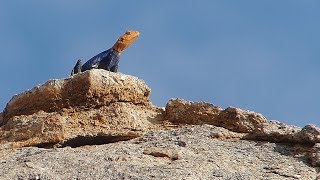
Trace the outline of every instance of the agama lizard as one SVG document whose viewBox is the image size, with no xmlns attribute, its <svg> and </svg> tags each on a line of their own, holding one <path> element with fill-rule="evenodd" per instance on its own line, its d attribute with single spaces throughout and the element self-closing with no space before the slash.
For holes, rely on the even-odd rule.
<svg viewBox="0 0 320 180">
<path fill-rule="evenodd" d="M 126 49 L 139 37 L 140 33 L 137 31 L 127 31 L 126 33 L 121 36 L 113 46 L 113 47 L 107 50 L 102 52 L 88 60 L 85 64 L 82 65 L 80 58 L 77 62 L 71 73 L 71 75 L 72 75 L 88 70 L 96 68 L 97 69 L 104 69 L 108 71 L 117 72 L 118 68 L 118 65 L 121 53 Z"/>
</svg>

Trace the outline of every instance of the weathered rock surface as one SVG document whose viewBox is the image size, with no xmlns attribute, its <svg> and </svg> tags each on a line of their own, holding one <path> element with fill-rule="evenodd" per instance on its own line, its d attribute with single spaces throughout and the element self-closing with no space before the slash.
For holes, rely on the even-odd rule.
<svg viewBox="0 0 320 180">
<path fill-rule="evenodd" d="M 295 138 L 300 140 L 302 142 L 315 144 L 316 143 L 320 143 L 320 129 L 318 128 L 314 125 L 306 125 L 302 130 L 295 134 Z"/>
<path fill-rule="evenodd" d="M 10 119 L 5 125 L 0 128 L 0 142 L 11 142 L 12 147 L 34 146 L 41 147 L 64 146 L 69 146 L 76 147 L 89 144 L 103 144 L 122 140 L 126 140 L 138 137 L 148 130 L 154 129 L 156 128 L 151 122 L 159 116 L 159 112 L 155 109 L 150 109 L 132 104 L 128 103 L 118 102 L 100 108 L 78 112 L 73 112 L 55 113 L 57 112 L 48 113 L 41 111 L 32 115 L 26 115 L 16 116 Z"/>
<path fill-rule="evenodd" d="M 4 112 L 4 125 L 0 127 L 0 142 L 4 143 L 8 143 L 13 147 L 34 146 L 41 147 L 64 146 L 70 146 L 75 147 L 87 144 L 102 144 L 122 140 L 126 140 L 138 137 L 148 130 L 155 128 L 152 121 L 156 121 L 161 114 L 160 110 L 152 106 L 149 100 L 150 89 L 144 82 L 135 77 L 118 73 L 114 73 L 103 70 L 91 70 L 71 77 L 63 80 L 51 80 L 28 91 L 22 93 L 13 97 L 8 104 Z"/>
<path fill-rule="evenodd" d="M 128 141 L 108 144 L 97 146 L 88 146 L 80 148 L 69 148 L 45 149 L 32 147 L 15 150 L 0 159 L 0 179 L 89 179 L 196 179 L 303 179 L 307 180 L 316 178 L 317 174 L 316 170 L 308 165 L 305 158 L 301 157 L 293 157 L 294 153 L 291 148 L 283 144 L 279 144 L 264 142 L 260 142 L 241 140 L 221 140 L 212 138 L 211 135 L 218 132 L 227 133 L 226 129 L 209 125 L 199 125 L 170 130 L 154 132 L 150 132 L 139 138 Z"/>
<path fill-rule="evenodd" d="M 172 99 L 167 103 L 166 108 L 166 117 L 164 117 L 174 123 L 187 124 L 202 124 L 206 123 L 213 124 L 214 119 L 216 119 L 222 110 L 220 107 L 212 105 L 213 104 L 202 102 L 191 102 L 180 99 Z"/>
<path fill-rule="evenodd" d="M 150 88 L 141 80 L 132 76 L 100 70 L 90 70 L 62 80 L 51 80 L 44 84 L 13 97 L 0 117 L 0 179 L 134 179 L 313 179 L 320 178 L 315 167 L 320 167 L 320 131 L 318 127 L 311 125 L 301 128 L 284 124 L 277 121 L 269 121 L 259 113 L 232 107 L 224 109 L 209 103 L 201 102 L 191 102 L 180 99 L 173 99 L 168 102 L 165 109 L 154 107 L 149 100 Z"/>
<path fill-rule="evenodd" d="M 192 124 L 204 124 L 204 123 L 223 127 L 236 132 L 250 132 L 260 127 L 261 123 L 268 123 L 267 119 L 262 116 L 261 114 L 232 107 L 230 107 L 224 110 L 222 108 L 213 105 L 209 103 L 199 102 L 191 102 L 180 99 L 172 99 L 167 103 L 166 108 L 166 118 L 175 123 Z"/>
<path fill-rule="evenodd" d="M 279 142 L 279 143 L 283 142 L 298 143 L 297 138 L 294 138 L 296 134 L 301 131 L 301 128 L 294 126 L 290 126 L 282 123 L 278 121 L 273 121 L 266 123 L 262 123 L 259 128 L 255 129 L 256 130 L 252 132 L 245 137 L 248 139 L 264 141 Z"/>
<path fill-rule="evenodd" d="M 291 143 L 308 144 L 313 145 L 317 143 L 320 143 L 320 129 L 313 125 L 307 125 L 303 128 L 302 129 L 299 127 L 287 125 L 277 121 L 272 121 L 268 123 L 264 123 L 260 125 L 260 128 L 254 129 L 256 130 L 248 134 L 245 138 L 248 139 L 273 142 Z"/>
<path fill-rule="evenodd" d="M 98 69 L 92 69 L 94 70 L 84 72 L 66 79 L 51 80 L 30 90 L 14 96 L 7 105 L 4 112 L 4 120 L 6 121 L 13 116 L 22 115 L 29 115 L 41 110 L 48 112 L 60 111 L 64 108 L 91 108 L 103 106 L 115 102 L 130 102 L 134 104 L 150 105 L 149 99 L 150 89 L 144 82 L 144 81 L 132 76 L 107 71 Z"/>
</svg>

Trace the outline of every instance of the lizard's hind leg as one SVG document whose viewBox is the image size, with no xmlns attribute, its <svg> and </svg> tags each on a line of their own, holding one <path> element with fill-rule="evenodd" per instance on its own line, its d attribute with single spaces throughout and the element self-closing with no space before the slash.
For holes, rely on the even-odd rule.
<svg viewBox="0 0 320 180">
<path fill-rule="evenodd" d="M 73 69 L 71 73 L 71 77 L 72 76 L 76 74 L 81 72 L 82 64 L 81 60 L 79 59 Z"/>
</svg>

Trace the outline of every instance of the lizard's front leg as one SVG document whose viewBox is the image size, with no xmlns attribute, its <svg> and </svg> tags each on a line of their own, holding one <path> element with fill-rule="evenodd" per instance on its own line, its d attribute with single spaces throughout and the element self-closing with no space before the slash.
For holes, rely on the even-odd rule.
<svg viewBox="0 0 320 180">
<path fill-rule="evenodd" d="M 82 64 L 81 60 L 79 59 L 73 69 L 71 73 L 71 77 L 72 76 L 76 74 L 81 72 Z"/>
<path fill-rule="evenodd" d="M 111 72 L 115 72 L 116 73 L 118 69 L 118 64 L 116 65 L 111 68 Z"/>
</svg>

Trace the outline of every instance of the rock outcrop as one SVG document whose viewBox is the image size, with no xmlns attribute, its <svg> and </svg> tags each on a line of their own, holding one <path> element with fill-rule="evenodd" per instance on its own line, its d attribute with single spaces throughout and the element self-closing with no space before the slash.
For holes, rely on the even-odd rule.
<svg viewBox="0 0 320 180">
<path fill-rule="evenodd" d="M 5 121 L 13 116 L 24 115 L 29 115 L 42 110 L 46 112 L 58 112 L 66 108 L 92 108 L 104 106 L 116 102 L 129 102 L 135 104 L 150 106 L 149 95 L 150 89 L 144 82 L 144 81 L 132 76 L 94 69 L 94 70 L 84 72 L 80 75 L 76 75 L 66 79 L 60 80 L 51 80 L 30 90 L 14 96 L 7 105 L 4 112 L 4 117 Z"/>
<path fill-rule="evenodd" d="M 151 122 L 161 116 L 161 110 L 153 107 L 149 100 L 150 88 L 141 80 L 135 77 L 118 73 L 114 73 L 103 70 L 92 70 L 61 80 L 51 80 L 30 90 L 17 95 L 12 98 L 6 107 L 4 112 L 3 125 L 0 129 L 0 142 L 7 142 L 13 147 L 36 146 L 38 147 L 69 146 L 75 147 L 88 144 L 102 144 L 135 138 L 154 127 Z"/>
<path fill-rule="evenodd" d="M 315 179 L 320 176 L 316 169 L 320 166 L 320 129 L 313 125 L 308 125 L 302 128 L 288 125 L 275 121 L 269 121 L 263 115 L 250 111 L 232 107 L 224 109 L 209 103 L 201 102 L 192 102 L 180 99 L 171 99 L 163 109 L 153 106 L 149 99 L 150 89 L 144 81 L 132 76 L 97 69 L 84 72 L 68 78 L 59 80 L 52 80 L 13 97 L 0 115 L 0 179 L 158 179 Z"/>
<path fill-rule="evenodd" d="M 204 124 L 204 123 L 213 125 L 223 127 L 232 131 L 242 133 L 251 132 L 260 127 L 261 123 L 268 123 L 267 119 L 260 114 L 250 111 L 242 110 L 238 108 L 230 107 L 224 110 L 219 107 L 209 103 L 199 102 L 190 102 L 180 99 L 172 99 L 167 103 L 166 108 L 166 118 L 175 123 L 192 124 Z"/>
</svg>

